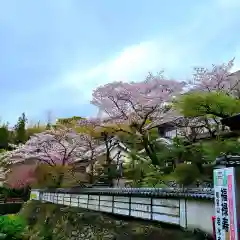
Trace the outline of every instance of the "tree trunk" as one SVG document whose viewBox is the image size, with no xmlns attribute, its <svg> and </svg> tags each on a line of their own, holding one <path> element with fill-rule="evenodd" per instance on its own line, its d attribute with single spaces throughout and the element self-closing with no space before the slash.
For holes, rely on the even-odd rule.
<svg viewBox="0 0 240 240">
<path fill-rule="evenodd" d="M 105 143 L 106 149 L 106 159 L 107 175 L 107 182 L 110 187 L 114 186 L 113 185 L 113 183 L 111 175 L 111 166 L 112 160 L 110 156 L 110 148 L 109 143 L 111 146 L 111 143 L 109 141 L 109 137 L 108 133 L 102 133 L 103 135 L 103 139 Z"/>
<path fill-rule="evenodd" d="M 151 160 L 152 164 L 155 166 L 157 166 L 159 164 L 158 159 L 156 155 L 153 150 L 153 146 L 150 146 L 149 142 L 146 136 L 143 136 L 142 138 L 145 151 L 146 151 L 146 153 Z"/>
<path fill-rule="evenodd" d="M 89 166 L 91 167 L 90 173 L 90 177 L 89 181 L 90 179 L 90 184 L 93 184 L 94 182 L 94 175 L 93 177 L 94 171 L 94 164 L 93 163 Z"/>
<path fill-rule="evenodd" d="M 202 173 L 203 175 L 203 167 L 201 162 L 196 162 L 198 163 L 195 163 L 201 175 Z"/>
<path fill-rule="evenodd" d="M 57 180 L 56 185 L 57 188 L 60 188 L 62 185 L 64 178 L 64 173 L 60 173 Z"/>
</svg>

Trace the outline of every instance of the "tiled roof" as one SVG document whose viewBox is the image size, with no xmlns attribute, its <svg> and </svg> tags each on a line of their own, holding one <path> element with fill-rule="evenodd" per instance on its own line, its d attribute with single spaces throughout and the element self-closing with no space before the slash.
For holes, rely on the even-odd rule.
<svg viewBox="0 0 240 240">
<path fill-rule="evenodd" d="M 183 117 L 177 110 L 173 109 L 170 110 L 160 118 L 149 124 L 146 128 L 151 127 L 156 127 L 162 125 L 166 123 L 172 122 L 178 119 Z"/>
<path fill-rule="evenodd" d="M 219 157 L 218 157 L 215 162 L 214 164 L 217 166 L 232 167 L 239 167 L 240 165 L 240 155 L 224 155 Z"/>
<path fill-rule="evenodd" d="M 79 193 L 84 194 L 107 195 L 129 196 L 147 197 L 170 198 L 189 198 L 206 199 L 213 200 L 214 198 L 214 189 L 210 188 L 196 188 L 192 189 L 172 188 L 84 188 L 78 187 L 80 188 L 62 189 L 42 189 L 39 191 L 46 192 L 69 193 L 73 194 L 77 194 Z"/>
</svg>

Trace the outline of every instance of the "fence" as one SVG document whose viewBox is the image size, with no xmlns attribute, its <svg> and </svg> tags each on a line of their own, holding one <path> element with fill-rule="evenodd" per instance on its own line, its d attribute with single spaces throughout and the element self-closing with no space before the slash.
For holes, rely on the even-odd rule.
<svg viewBox="0 0 240 240">
<path fill-rule="evenodd" d="M 213 189 L 189 189 L 185 190 L 181 189 L 132 188 L 125 188 L 121 189 L 117 188 L 87 188 L 85 189 L 34 189 L 31 193 L 31 199 L 63 205 L 83 208 L 91 210 L 114 214 L 133 217 L 148 220 L 172 224 L 185 228 L 190 229 L 198 228 L 208 233 L 212 234 L 212 217 L 214 214 L 214 194 Z"/>
<path fill-rule="evenodd" d="M 13 214 L 19 212 L 22 206 L 24 201 L 23 200 L 22 198 L 0 198 L 0 215 L 11 214 Z"/>
<path fill-rule="evenodd" d="M 21 198 L 0 198 L 0 204 L 9 203 L 22 203 L 25 201 Z"/>
</svg>

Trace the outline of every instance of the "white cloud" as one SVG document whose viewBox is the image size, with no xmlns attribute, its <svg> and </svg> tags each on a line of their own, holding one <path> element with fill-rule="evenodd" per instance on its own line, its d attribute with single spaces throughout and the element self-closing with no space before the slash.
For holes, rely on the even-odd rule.
<svg viewBox="0 0 240 240">
<path fill-rule="evenodd" d="M 72 72 L 65 75 L 62 79 L 62 84 L 67 87 L 78 89 L 81 93 L 81 102 L 84 99 L 89 100 L 91 96 L 92 89 L 100 85 L 113 81 L 135 81 L 142 80 L 146 75 L 150 71 L 159 71 L 163 69 L 172 69 L 176 68 L 180 63 L 181 53 L 172 47 L 174 46 L 168 46 L 167 41 L 163 42 L 155 41 L 144 42 L 126 48 L 120 53 L 103 63 L 84 72 L 78 71 Z"/>
</svg>

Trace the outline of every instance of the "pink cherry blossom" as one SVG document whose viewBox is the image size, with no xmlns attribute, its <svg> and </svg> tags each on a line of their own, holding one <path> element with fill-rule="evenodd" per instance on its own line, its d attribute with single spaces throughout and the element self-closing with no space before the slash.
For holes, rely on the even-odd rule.
<svg viewBox="0 0 240 240">
<path fill-rule="evenodd" d="M 10 187 L 21 187 L 30 185 L 36 181 L 35 172 L 36 167 L 40 164 L 47 164 L 53 167 L 59 165 L 63 166 L 70 165 L 76 162 L 87 161 L 91 164 L 102 151 L 101 146 L 101 142 L 87 134 L 83 133 L 81 134 L 77 133 L 72 129 L 63 127 L 61 128 L 53 129 L 33 135 L 25 144 L 20 146 L 14 150 L 6 153 L 2 158 L 5 161 L 6 169 L 10 168 L 10 172 L 7 176 L 7 182 Z M 36 161 L 36 164 L 24 164 L 24 160 Z M 12 164 L 15 164 L 18 163 L 18 168 L 13 167 L 13 172 L 11 172 Z M 23 165 L 19 163 L 23 161 Z"/>
<path fill-rule="evenodd" d="M 22 166 L 18 166 L 17 169 L 15 169 L 7 174 L 7 179 L 5 183 L 6 184 L 10 187 L 13 188 L 17 189 L 19 188 L 23 188 L 32 184 L 36 181 L 35 174 L 35 172 L 36 166 L 32 165 L 20 165 Z"/>
<path fill-rule="evenodd" d="M 86 159 L 86 155 L 90 150 L 92 151 L 97 147 L 99 143 L 97 140 L 91 139 L 91 137 L 86 134 L 77 134 L 74 130 L 67 128 L 60 129 L 54 129 L 33 135 L 24 145 L 20 146 L 16 149 L 8 153 L 7 161 L 23 161 L 32 158 L 37 160 L 41 163 L 46 163 L 52 166 L 59 165 L 67 165 L 82 159 Z"/>
<path fill-rule="evenodd" d="M 199 91 L 222 91 L 227 93 L 228 94 L 232 94 L 234 95 L 240 91 L 240 78 L 231 73 L 231 70 L 234 64 L 234 59 L 232 59 L 226 64 L 216 65 L 212 65 L 211 69 L 200 67 L 198 67 L 194 68 L 193 81 L 191 82 L 193 89 L 194 90 Z"/>
<path fill-rule="evenodd" d="M 106 112 L 109 118 L 104 120 L 107 122 L 108 120 L 128 123 L 137 122 L 142 123 L 149 119 L 155 119 L 164 113 L 166 108 L 164 103 L 172 101 L 172 98 L 181 93 L 186 82 L 181 82 L 174 80 L 165 79 L 161 74 L 155 75 L 149 74 L 145 80 L 140 82 L 133 82 L 129 83 L 123 82 L 113 82 L 99 87 L 93 91 L 92 99 L 91 103 L 96 106 L 103 111 Z"/>
</svg>

